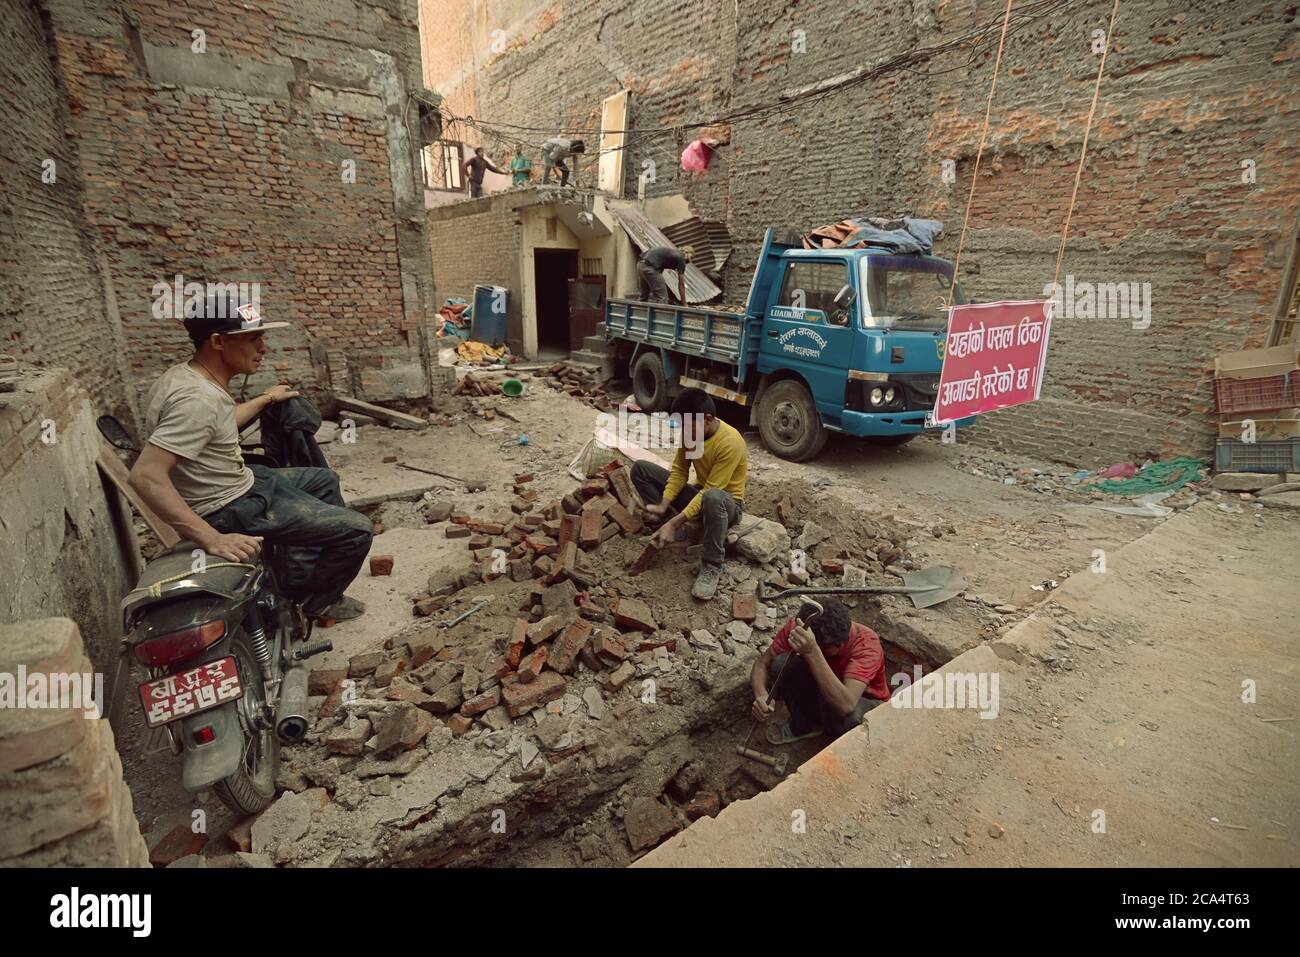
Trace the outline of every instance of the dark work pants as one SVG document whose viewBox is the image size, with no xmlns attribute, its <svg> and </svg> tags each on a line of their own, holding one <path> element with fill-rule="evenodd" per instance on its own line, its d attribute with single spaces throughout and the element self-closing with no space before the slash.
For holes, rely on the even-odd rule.
<svg viewBox="0 0 1300 957">
<path fill-rule="evenodd" d="M 702 525 L 702 551 L 701 558 L 704 563 L 721 566 L 725 558 L 725 536 L 730 527 L 740 521 L 743 505 L 721 488 L 704 490 L 700 518 Z M 663 493 L 671 473 L 662 467 L 648 462 L 638 461 L 633 464 L 631 472 L 632 481 L 645 504 L 656 504 L 662 501 Z M 673 510 L 681 513 L 700 490 L 695 484 L 687 484 L 670 505 Z"/>
<path fill-rule="evenodd" d="M 638 261 L 637 266 L 638 277 L 640 282 L 640 292 L 642 301 L 666 303 L 670 302 L 668 289 L 661 272 L 643 261 Z"/>
<path fill-rule="evenodd" d="M 204 519 L 220 532 L 263 536 L 267 542 L 285 548 L 289 598 L 301 604 L 309 615 L 316 615 L 342 596 L 345 589 L 355 578 L 368 553 L 373 535 L 372 521 L 365 516 L 345 506 L 336 472 L 325 468 L 270 468 L 251 464 L 255 482 L 247 493 Z"/>
<path fill-rule="evenodd" d="M 566 186 L 571 172 L 562 160 L 553 162 L 544 162 L 543 183 L 548 185 L 551 181 L 551 173 L 553 169 L 558 170 L 560 177 L 560 186 Z"/>
<path fill-rule="evenodd" d="M 806 733 L 820 727 L 836 739 L 859 724 L 866 713 L 881 702 L 865 693 L 852 713 L 846 716 L 836 713 L 823 697 L 814 677 L 801 656 L 787 653 L 776 656 L 769 670 L 770 679 L 774 681 L 788 660 L 777 694 L 785 703 L 791 715 L 791 729 L 796 735 Z"/>
<path fill-rule="evenodd" d="M 483 185 L 482 181 L 476 181 L 471 178 L 469 181 L 470 198 L 477 198 L 483 196 Z"/>
</svg>

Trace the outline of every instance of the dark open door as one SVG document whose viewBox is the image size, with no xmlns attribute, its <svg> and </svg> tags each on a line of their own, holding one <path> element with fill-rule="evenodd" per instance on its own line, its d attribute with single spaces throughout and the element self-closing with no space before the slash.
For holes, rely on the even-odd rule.
<svg viewBox="0 0 1300 957">
<path fill-rule="evenodd" d="M 603 324 L 606 288 L 606 278 L 602 274 L 569 279 L 570 351 L 582 350 L 583 346 L 583 339 L 588 336 L 603 334 Z"/>
</svg>

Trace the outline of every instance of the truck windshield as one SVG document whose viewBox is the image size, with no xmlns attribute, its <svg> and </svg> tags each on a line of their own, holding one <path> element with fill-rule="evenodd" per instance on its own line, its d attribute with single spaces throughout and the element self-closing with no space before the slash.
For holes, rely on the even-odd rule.
<svg viewBox="0 0 1300 957">
<path fill-rule="evenodd" d="M 952 273 L 952 264 L 932 257 L 882 254 L 863 257 L 861 261 L 861 283 L 867 291 L 868 308 L 864 310 L 864 323 L 869 327 L 885 327 L 898 326 L 912 329 L 937 330 L 946 328 L 949 289 Z M 960 304 L 964 302 L 959 285 L 953 302 Z"/>
</svg>

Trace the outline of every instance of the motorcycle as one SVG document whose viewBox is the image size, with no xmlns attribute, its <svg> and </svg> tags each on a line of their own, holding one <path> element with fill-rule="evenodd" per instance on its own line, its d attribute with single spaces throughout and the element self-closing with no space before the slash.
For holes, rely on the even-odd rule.
<svg viewBox="0 0 1300 957">
<path fill-rule="evenodd" d="M 331 640 L 311 642 L 311 622 L 300 606 L 285 597 L 286 570 L 283 550 L 266 542 L 257 557 L 247 562 L 223 561 L 202 551 L 192 542 L 182 541 L 148 563 L 134 589 L 123 598 L 123 656 L 114 685 L 119 690 L 129 678 L 128 652 L 147 671 L 138 691 L 147 727 L 164 737 L 172 754 L 182 758 L 182 784 L 191 793 L 211 789 L 230 809 L 243 816 L 259 813 L 274 801 L 281 744 L 301 743 L 307 732 L 308 658 L 332 650 Z M 109 415 L 96 422 L 102 435 L 116 448 L 136 454 L 140 451 L 120 422 Z M 275 461 L 247 452 L 244 460 L 274 467 Z M 113 694 L 115 708 L 124 696 Z"/>
</svg>

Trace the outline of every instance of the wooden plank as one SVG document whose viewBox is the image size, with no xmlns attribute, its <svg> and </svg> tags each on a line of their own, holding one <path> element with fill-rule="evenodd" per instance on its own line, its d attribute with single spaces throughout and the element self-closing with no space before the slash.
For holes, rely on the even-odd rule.
<svg viewBox="0 0 1300 957">
<path fill-rule="evenodd" d="M 1296 301 L 1297 283 L 1300 278 L 1300 210 L 1297 210 L 1296 220 L 1290 239 L 1286 264 L 1283 268 L 1280 285 L 1274 308 L 1266 345 L 1271 347 L 1290 340 L 1294 334 L 1294 324 L 1286 321 Z"/>
<path fill-rule="evenodd" d="M 389 423 L 398 428 L 409 429 L 424 429 L 428 427 L 427 420 L 389 409 L 347 396 L 336 396 L 335 401 L 340 408 L 364 414 Z"/>
<path fill-rule="evenodd" d="M 129 501 L 163 545 L 169 549 L 180 541 L 180 537 L 172 527 L 163 520 L 141 499 L 136 491 L 129 484 L 128 471 L 111 446 L 101 442 L 97 464 L 104 476 L 108 478 Z"/>
</svg>

